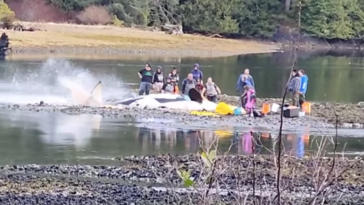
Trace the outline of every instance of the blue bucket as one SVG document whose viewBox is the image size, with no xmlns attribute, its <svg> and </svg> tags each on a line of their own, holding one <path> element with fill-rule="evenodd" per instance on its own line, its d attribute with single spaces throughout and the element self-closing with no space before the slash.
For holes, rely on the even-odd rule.
<svg viewBox="0 0 364 205">
<path fill-rule="evenodd" d="M 241 112 L 241 108 L 239 107 L 237 108 L 235 108 L 234 111 L 234 115 L 241 115 L 242 113 Z"/>
</svg>

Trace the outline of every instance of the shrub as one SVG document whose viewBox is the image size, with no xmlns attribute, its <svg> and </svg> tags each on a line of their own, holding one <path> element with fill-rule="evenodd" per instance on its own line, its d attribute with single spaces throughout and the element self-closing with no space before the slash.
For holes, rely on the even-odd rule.
<svg viewBox="0 0 364 205">
<path fill-rule="evenodd" d="M 80 23 L 84 24 L 97 25 L 104 25 L 109 23 L 112 21 L 112 17 L 111 16 L 108 12 L 106 8 L 101 6 L 94 6 L 94 5 L 86 8 L 86 9 L 76 16 L 77 19 Z"/>
<path fill-rule="evenodd" d="M 15 14 L 8 6 L 3 0 L 0 0 L 0 23 L 2 23 L 4 27 L 5 27 L 9 28 L 13 23 L 15 20 Z"/>
<path fill-rule="evenodd" d="M 112 24 L 115 26 L 119 27 L 123 25 L 125 23 L 119 19 L 118 19 L 116 15 L 115 14 L 113 20 Z"/>
</svg>

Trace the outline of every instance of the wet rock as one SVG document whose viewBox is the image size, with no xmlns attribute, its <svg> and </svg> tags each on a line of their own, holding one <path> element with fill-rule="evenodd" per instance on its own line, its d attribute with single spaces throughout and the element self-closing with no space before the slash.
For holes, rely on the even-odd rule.
<svg viewBox="0 0 364 205">
<path fill-rule="evenodd" d="M 4 190 L 13 190 L 18 193 L 25 192 L 26 187 L 30 186 L 35 194 L 44 194 L 62 191 L 68 196 L 92 196 L 99 200 L 112 200 L 130 198 L 133 203 L 144 201 L 144 203 L 151 202 L 146 200 L 153 200 L 163 204 L 168 194 L 162 197 L 164 192 L 141 188 L 136 185 L 130 186 L 115 185 L 105 182 L 86 181 L 63 178 L 67 175 L 91 177 L 101 179 L 111 179 L 115 184 L 119 180 L 125 180 L 130 182 L 159 183 L 166 183 L 176 187 L 183 184 L 175 169 L 190 170 L 196 184 L 200 187 L 206 187 L 206 178 L 211 172 L 206 169 L 199 155 L 166 155 L 136 156 L 116 158 L 123 161 L 123 166 L 111 166 L 103 165 L 99 166 L 83 165 L 18 165 L 1 167 L 2 173 L 7 170 L 7 175 L 0 178 L 0 182 L 4 184 L 10 184 L 1 189 L 4 185 L 0 186 L 0 194 Z M 272 156 L 222 156 L 217 158 L 214 178 L 220 189 L 227 189 L 232 191 L 241 190 L 251 190 L 251 186 L 261 187 L 265 190 L 275 190 L 275 181 L 276 166 Z M 331 170 L 332 157 L 317 158 L 307 157 L 300 159 L 287 155 L 282 158 L 282 184 L 288 184 L 293 183 L 292 187 L 288 189 L 287 193 L 296 192 L 302 194 L 315 191 L 316 178 L 312 176 L 319 170 L 322 177 L 326 176 Z M 340 173 L 345 170 L 344 174 L 336 179 L 330 187 L 330 195 L 334 198 L 339 195 L 343 201 L 362 198 L 364 191 L 364 180 L 361 176 L 364 165 L 363 160 L 359 159 L 354 160 L 343 158 L 337 158 L 335 164 L 335 173 Z M 234 194 L 228 194 L 224 199 L 233 204 Z M 197 193 L 191 196 L 197 204 L 202 197 Z M 183 197 L 189 194 L 179 194 L 177 198 Z M 55 176 L 62 177 L 56 181 Z M 11 172 L 19 172 L 12 176 Z M 48 190 L 46 193 L 39 190 Z M 214 183 L 213 188 L 218 187 Z M 19 175 L 20 170 L 23 174 Z M 22 187 L 16 189 L 16 186 Z"/>
</svg>

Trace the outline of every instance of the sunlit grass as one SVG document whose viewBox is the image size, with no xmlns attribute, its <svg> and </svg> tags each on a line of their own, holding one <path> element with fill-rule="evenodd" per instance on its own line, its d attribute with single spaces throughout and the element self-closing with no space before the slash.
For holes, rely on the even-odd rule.
<svg viewBox="0 0 364 205">
<path fill-rule="evenodd" d="M 42 31 L 30 32 L 6 31 L 10 38 L 12 48 L 43 47 L 76 47 L 80 46 L 85 47 L 107 47 L 147 49 L 168 49 L 192 51 L 219 52 L 223 55 L 230 54 L 265 53 L 277 48 L 276 45 L 271 45 L 253 41 L 223 39 L 211 38 L 203 36 L 186 34 L 182 36 L 169 35 L 162 32 L 155 32 L 138 29 L 128 28 L 120 28 L 109 26 L 88 26 L 68 24 L 38 23 L 21 22 L 24 26 L 42 29 Z"/>
</svg>

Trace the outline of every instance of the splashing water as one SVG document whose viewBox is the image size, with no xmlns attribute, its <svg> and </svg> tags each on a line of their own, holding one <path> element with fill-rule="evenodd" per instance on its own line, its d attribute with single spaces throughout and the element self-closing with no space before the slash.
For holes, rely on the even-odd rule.
<svg viewBox="0 0 364 205">
<path fill-rule="evenodd" d="M 97 74 L 93 73 L 87 69 L 79 67 L 66 60 L 59 60 L 49 59 L 41 64 L 25 64 L 25 68 L 17 66 L 5 64 L 6 65 L 3 76 L 1 76 L 0 83 L 0 94 L 1 96 L 0 103 L 16 103 L 21 104 L 45 102 L 51 104 L 67 104 L 74 103 L 71 94 L 71 90 L 78 90 L 76 91 L 89 94 L 98 82 L 101 81 L 103 85 L 102 95 L 103 93 L 103 101 L 111 99 L 119 99 L 124 98 L 130 93 L 129 89 L 125 87 L 120 79 L 115 76 L 106 74 Z"/>
</svg>

